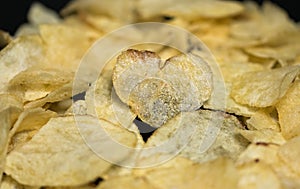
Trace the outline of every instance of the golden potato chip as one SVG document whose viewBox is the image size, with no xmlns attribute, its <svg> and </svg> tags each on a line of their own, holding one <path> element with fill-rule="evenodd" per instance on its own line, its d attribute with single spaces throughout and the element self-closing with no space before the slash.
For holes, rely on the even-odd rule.
<svg viewBox="0 0 300 189">
<path fill-rule="evenodd" d="M 74 83 L 70 82 L 66 84 L 61 86 L 58 88 L 52 91 L 46 96 L 43 98 L 27 103 L 24 107 L 27 109 L 39 107 L 41 107 L 47 103 L 57 102 L 68 99 L 72 97 L 72 90 L 73 84 Z"/>
<path fill-rule="evenodd" d="M 5 109 L 5 110 L 0 111 L 0 131 L 0 182 L 2 178 L 2 174 L 4 170 L 5 162 L 6 155 L 8 142 L 9 138 L 9 128 L 10 128 L 12 124 L 11 122 L 9 113 L 10 113 L 9 109 Z"/>
<path fill-rule="evenodd" d="M 242 127 L 238 120 L 233 116 L 219 112 L 215 112 L 206 110 L 201 110 L 194 112 L 184 112 L 180 114 L 155 131 L 151 137 L 147 141 L 145 147 L 159 146 L 174 137 L 180 135 L 179 139 L 174 141 L 177 144 L 173 146 L 168 146 L 168 149 L 164 149 L 153 154 L 166 153 L 171 153 L 178 152 L 179 148 L 183 146 L 182 141 L 186 140 L 187 145 L 182 150 L 179 154 L 183 157 L 185 157 L 197 162 L 203 162 L 212 160 L 222 156 L 234 159 L 245 149 L 248 143 L 240 134 L 239 136 L 237 129 Z M 215 141 L 209 141 L 212 142 L 211 146 L 206 146 L 208 142 L 206 137 L 212 138 L 216 137 Z M 153 158 L 148 154 L 141 153 L 141 159 Z M 191 139 L 182 137 L 189 137 L 184 133 L 193 132 Z M 219 131 L 218 134 L 214 132 Z M 209 134 L 212 136 L 205 136 Z"/>
<path fill-rule="evenodd" d="M 96 116 L 100 119 L 104 119 L 109 121 L 114 124 L 122 126 L 128 128 L 132 123 L 136 116 L 129 108 L 126 104 L 123 103 L 115 93 L 112 85 L 112 70 L 105 69 L 99 77 L 98 80 L 93 83 L 91 87 L 87 90 L 85 98 L 87 106 L 87 113 Z"/>
<path fill-rule="evenodd" d="M 68 25 L 64 24 L 45 24 L 43 25 L 39 25 L 39 30 L 41 37 L 45 43 L 47 47 L 47 51 L 45 57 L 43 57 L 44 63 L 42 66 L 45 68 L 50 68 L 63 69 L 67 71 L 75 72 L 79 64 L 81 59 L 84 54 L 96 39 L 89 37 L 89 31 L 80 29 L 81 28 Z"/>
<path fill-rule="evenodd" d="M 37 186 L 72 186 L 86 183 L 100 176 L 112 165 L 98 156 L 89 148 L 78 131 L 78 127 L 82 127 L 83 125 L 76 127 L 76 124 L 83 124 L 84 128 L 80 129 L 82 134 L 95 140 L 101 140 L 101 133 L 99 133 L 99 121 L 101 126 L 112 135 L 114 139 L 126 145 L 134 146 L 136 142 L 135 135 L 126 130 L 114 126 L 108 122 L 99 120 L 90 116 L 77 116 L 76 121 L 73 116 L 63 117 L 53 118 L 28 142 L 22 146 L 10 152 L 7 158 L 5 169 L 5 173 L 12 176 L 15 179 L 21 184 Z M 126 157 L 119 156 L 119 162 Z M 115 150 L 108 147 L 104 150 Z M 120 155 L 120 153 L 112 152 L 117 154 Z"/>
<path fill-rule="evenodd" d="M 7 110 L 5 109 L 10 109 L 10 115 L 9 117 L 11 121 L 11 123 L 13 123 L 17 120 L 19 115 L 20 115 L 23 110 L 23 105 L 22 100 L 13 95 L 7 94 L 0 94 L 0 104 L 1 104 L 0 108 L 0 112 Z M 11 129 L 10 127 L 9 129 Z"/>
<path fill-rule="evenodd" d="M 166 81 L 175 89 L 177 97 L 180 101 L 179 107 L 181 111 L 190 111 L 195 110 L 201 107 L 205 101 L 209 99 L 212 93 L 213 87 L 212 80 L 212 72 L 207 62 L 200 57 L 192 54 L 182 54 L 169 58 L 162 66 L 161 64 L 161 69 L 158 73 L 159 78 L 161 78 Z"/>
<path fill-rule="evenodd" d="M 190 0 L 188 1 L 177 0 L 165 1 L 166 2 L 156 1 L 142 0 L 137 4 L 138 8 L 138 11 L 144 20 L 145 19 L 163 15 L 179 17 L 190 20 L 196 20 L 200 17 L 211 18 L 220 18 L 233 16 L 238 14 L 243 11 L 243 6 L 237 2 L 231 1 L 205 1 Z"/>
<path fill-rule="evenodd" d="M 161 60 L 154 52 L 146 51 L 139 51 L 130 49 L 124 52 L 123 52 L 118 56 L 117 63 L 114 68 L 113 76 L 112 77 L 113 81 L 113 85 L 118 96 L 124 103 L 127 103 L 130 94 L 134 87 L 144 79 L 148 77 L 154 77 L 157 72 L 159 71 L 159 67 Z"/>
<path fill-rule="evenodd" d="M 22 36 L 15 39 L 4 48 L 0 53 L 0 79 L 1 83 L 0 84 L 0 92 L 3 93 L 7 88 L 9 81 L 15 76 L 22 71 L 27 69 L 27 68 L 37 64 L 42 60 L 43 60 L 45 51 L 44 45 L 40 37 L 35 35 L 31 36 Z"/>
<path fill-rule="evenodd" d="M 73 80 L 73 74 L 66 71 L 55 69 L 42 69 L 34 68 L 32 69 L 28 69 L 21 72 L 12 79 L 10 81 L 8 85 L 8 91 L 14 94 L 18 94 L 21 99 L 25 102 L 32 101 L 43 98 L 53 91 L 59 88 L 69 82 Z"/>
<path fill-rule="evenodd" d="M 281 160 L 298 175 L 300 175 L 300 162 L 298 161 L 297 160 L 300 155 L 300 147 L 299 149 L 300 143 L 300 138 L 299 136 L 290 140 L 279 148 L 278 155 Z"/>
<path fill-rule="evenodd" d="M 238 183 L 238 188 L 241 189 L 251 189 L 264 188 L 268 188 L 281 189 L 282 188 L 278 175 L 274 172 L 270 166 L 261 162 L 251 162 L 249 163 L 248 163 L 238 167 L 239 176 L 240 176 Z"/>
<path fill-rule="evenodd" d="M 278 61 L 284 66 L 289 62 L 293 61 L 300 53 L 300 51 L 299 42 L 295 42 L 287 45 L 285 45 L 278 47 L 252 47 L 245 49 L 247 53 L 256 56 L 260 58 L 271 59 L 277 60 Z"/>
<path fill-rule="evenodd" d="M 298 80 L 292 84 L 291 88 L 287 91 L 286 95 L 282 98 L 276 106 L 276 108 L 278 112 L 280 127 L 282 134 L 286 139 L 290 139 L 296 136 L 300 136 L 300 124 L 299 120 L 300 112 L 300 81 Z"/>
<path fill-rule="evenodd" d="M 58 14 L 54 11 L 46 7 L 42 4 L 38 2 L 34 2 L 31 6 L 29 11 L 28 14 L 28 21 L 31 22 L 29 23 L 34 25 L 45 24 L 54 24 L 59 23 L 61 19 L 60 19 Z"/>
<path fill-rule="evenodd" d="M 12 189 L 19 188 L 23 188 L 23 186 L 18 183 L 13 179 L 10 177 L 5 175 L 2 180 L 2 182 L 0 177 L 0 179 L 1 183 L 0 181 L 0 188 L 3 189 Z"/>
<path fill-rule="evenodd" d="M 279 147 L 279 145 L 266 143 L 253 143 L 249 145 L 246 150 L 241 153 L 236 162 L 236 163 L 238 166 L 246 164 L 253 162 L 262 162 L 270 165 L 275 164 L 279 161 L 277 154 Z"/>
<path fill-rule="evenodd" d="M 221 189 L 225 188 L 232 189 L 237 187 L 238 179 L 238 173 L 234 166 L 233 161 L 225 158 L 220 158 L 213 161 L 208 162 L 200 164 L 193 164 L 185 166 L 180 165 L 168 168 L 163 168 L 154 170 L 147 173 L 145 177 L 155 186 L 159 188 L 175 188 L 179 189 L 194 188 L 206 188 Z"/>
<path fill-rule="evenodd" d="M 34 109 L 27 109 L 22 112 L 19 117 L 17 121 L 14 125 L 12 130 L 9 132 L 11 132 L 10 135 L 12 135 L 18 132 L 20 132 L 28 130 L 36 130 L 40 129 L 43 125 L 47 123 L 50 118 L 58 116 L 57 115 L 57 113 L 49 110 L 45 110 L 41 108 L 36 108 Z"/>
<path fill-rule="evenodd" d="M 232 86 L 231 95 L 235 101 L 239 103 L 244 104 L 251 106 L 258 107 L 267 107 L 275 104 L 282 97 L 283 97 L 290 86 L 291 83 L 299 73 L 300 67 L 298 66 L 286 66 L 288 67 L 277 68 L 277 69 L 255 72 L 250 72 L 243 75 L 237 77 Z"/>
<path fill-rule="evenodd" d="M 238 38 L 238 43 L 242 43 L 242 40 L 246 39 L 251 45 L 266 44 L 266 43 L 274 45 L 283 43 L 286 39 L 287 35 L 297 32 L 296 26 L 291 19 L 289 19 L 286 13 L 281 9 L 274 4 L 270 2 L 264 2 L 261 9 L 255 4 L 251 3 L 247 3 L 246 9 L 246 13 L 243 19 L 233 23 L 231 26 L 231 35 Z"/>
<path fill-rule="evenodd" d="M 176 92 L 176 96 L 179 100 L 179 107 L 181 111 L 189 111 L 198 109 L 210 96 L 212 92 L 212 73 L 207 63 L 201 58 L 192 54 L 174 56 L 163 63 L 158 55 L 152 52 L 146 51 L 139 51 L 130 49 L 122 53 L 118 58 L 113 75 L 113 84 L 117 94 L 124 103 L 128 103 L 128 98 L 133 90 L 141 81 L 150 77 L 157 77 L 167 82 L 170 86 L 174 88 Z"/>
<path fill-rule="evenodd" d="M 23 105 L 20 101 L 20 100 L 11 95 L 5 94 L 0 94 L 0 105 L 1 103 L 0 112 L 0 180 L 1 182 L 2 175 L 4 168 L 4 166 L 7 150 L 9 139 L 10 139 L 9 132 L 15 122 L 22 111 L 23 109 Z"/>
<path fill-rule="evenodd" d="M 253 130 L 255 129 L 259 130 L 264 129 L 271 129 L 279 132 L 280 130 L 278 122 L 278 120 L 270 115 L 272 113 L 270 113 L 266 110 L 261 110 L 259 111 L 258 111 L 253 115 L 246 121 L 247 125 L 248 128 Z"/>
<path fill-rule="evenodd" d="M 98 15 L 96 14 L 107 15 L 117 19 L 126 23 L 133 21 L 135 15 L 134 6 L 136 3 L 135 1 L 127 0 L 117 0 L 111 1 L 103 0 L 105 1 L 93 0 L 75 0 L 77 1 L 73 1 L 62 10 L 62 14 L 65 15 L 75 12 L 75 11 L 92 13 Z"/>
<path fill-rule="evenodd" d="M 164 124 L 170 119 L 175 116 L 180 112 L 179 107 L 179 101 L 176 97 L 178 96 L 174 93 L 175 89 L 163 80 L 154 78 L 148 78 L 139 83 L 132 91 L 129 97 L 129 105 L 134 113 L 136 113 L 141 120 L 149 124 L 154 127 L 159 127 Z"/>
<path fill-rule="evenodd" d="M 73 102 L 71 106 L 66 110 L 65 115 L 85 115 L 89 114 L 87 112 L 87 105 L 85 100 L 78 100 L 74 102 Z"/>
<path fill-rule="evenodd" d="M 240 130 L 241 135 L 248 140 L 253 143 L 269 143 L 281 145 L 285 143 L 286 141 L 283 137 L 281 133 L 272 129 L 262 129 L 258 130 Z"/>
<path fill-rule="evenodd" d="M 10 35 L 8 35 L 10 34 L 4 31 L 0 30 L 0 50 L 1 50 L 8 45 L 11 41 L 12 40 Z"/>
</svg>

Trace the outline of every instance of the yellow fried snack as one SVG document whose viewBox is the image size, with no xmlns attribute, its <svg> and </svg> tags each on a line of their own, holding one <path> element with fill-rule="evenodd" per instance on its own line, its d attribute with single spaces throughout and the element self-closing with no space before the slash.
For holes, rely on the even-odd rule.
<svg viewBox="0 0 300 189">
<path fill-rule="evenodd" d="M 299 108 L 300 103 L 299 98 L 300 100 L 300 84 L 299 79 L 292 84 L 291 88 L 287 91 L 286 95 L 282 98 L 276 106 L 278 112 L 280 127 L 282 134 L 286 139 L 290 139 L 296 136 L 300 136 L 300 124 L 299 120 L 300 112 Z"/>
<path fill-rule="evenodd" d="M 283 97 L 290 86 L 292 81 L 296 78 L 299 73 L 300 67 L 298 66 L 288 66 L 271 70 L 245 73 L 245 74 L 237 77 L 233 83 L 231 94 L 235 101 L 242 104 L 246 104 L 250 106 L 259 107 L 267 107 L 276 104 L 281 97 Z"/>
<path fill-rule="evenodd" d="M 10 152 L 7 158 L 5 173 L 12 176 L 15 179 L 21 184 L 37 186 L 71 186 L 83 184 L 93 180 L 105 172 L 111 165 L 111 164 L 95 154 L 86 144 L 80 134 L 76 125 L 75 119 L 72 115 L 67 117 L 63 117 L 53 118 L 28 142 L 22 146 Z M 135 135 L 126 130 L 114 126 L 110 123 L 105 121 L 101 121 L 100 125 L 120 142 L 130 146 L 134 146 L 136 142 Z M 90 116 L 81 116 L 76 121 L 86 126 L 80 131 L 92 138 L 99 136 L 100 132 L 95 132 L 99 126 L 98 120 Z M 118 157 L 120 161 L 126 157 Z M 97 140 L 101 140 L 100 136 Z"/>
</svg>

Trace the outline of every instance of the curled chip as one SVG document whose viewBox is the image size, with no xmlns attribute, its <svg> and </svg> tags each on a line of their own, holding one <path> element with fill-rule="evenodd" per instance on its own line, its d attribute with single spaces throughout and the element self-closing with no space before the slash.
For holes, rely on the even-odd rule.
<svg viewBox="0 0 300 189">
<path fill-rule="evenodd" d="M 300 143 L 300 138 L 299 136 L 290 140 L 279 148 L 278 155 L 280 159 L 292 169 L 297 175 L 300 175 L 300 162 L 298 161 L 297 160 L 300 155 L 300 147 L 299 149 Z"/>
<path fill-rule="evenodd" d="M 104 119 L 109 121 L 114 124 L 122 126 L 128 128 L 132 123 L 136 116 L 130 109 L 127 105 L 123 103 L 115 93 L 112 82 L 112 69 L 104 70 L 100 76 L 99 76 L 98 80 L 93 83 L 91 87 L 87 90 L 85 98 L 86 102 L 87 113 L 93 115 L 94 115 L 100 119 Z"/>
<path fill-rule="evenodd" d="M 56 69 L 51 69 L 31 68 L 21 72 L 12 79 L 9 83 L 8 91 L 14 94 L 18 94 L 20 98 L 22 98 L 24 102 L 32 101 L 43 98 L 53 91 L 64 85 L 72 80 L 72 73 L 67 73 L 69 72 Z"/>
<path fill-rule="evenodd" d="M 192 111 L 197 109 L 202 106 L 204 101 L 208 100 L 212 92 L 212 73 L 207 63 L 201 58 L 192 54 L 174 56 L 164 62 L 155 53 L 148 51 L 140 51 L 129 49 L 121 54 L 118 58 L 113 75 L 113 84 L 117 94 L 123 102 L 131 106 L 136 113 L 140 115 L 143 120 L 149 123 L 153 123 L 158 126 L 164 123 L 170 118 L 177 114 L 178 110 L 183 111 Z M 158 111 L 164 115 L 159 119 L 154 115 L 158 113 L 153 111 L 156 107 L 156 111 L 161 108 L 163 108 Z M 153 97 L 150 104 L 146 105 L 146 98 L 151 96 Z M 145 113 L 149 114 L 152 110 L 153 116 L 146 115 Z M 153 87 L 161 85 L 159 83 L 163 85 L 161 88 Z M 153 93 L 151 90 L 159 90 Z M 165 93 L 164 90 L 170 91 Z M 140 94 L 140 90 L 144 90 Z M 166 101 L 170 99 L 170 103 Z M 145 101 L 141 103 L 138 101 Z M 153 103 L 159 103 L 156 105 Z"/>
<path fill-rule="evenodd" d="M 93 140 L 101 140 L 103 133 L 99 133 L 99 127 L 103 127 L 114 139 L 121 143 L 133 147 L 136 143 L 136 139 L 134 134 L 124 129 L 115 126 L 108 122 L 99 120 L 91 116 L 78 116 L 76 120 L 73 116 L 52 118 L 30 141 L 18 148 L 10 152 L 7 158 L 5 170 L 6 174 L 11 176 L 21 184 L 36 186 L 71 186 L 84 184 L 100 176 L 112 165 L 96 155 L 86 144 L 79 132 L 76 124 L 85 125 L 81 130 L 81 134 L 85 135 Z M 114 149 L 105 148 L 113 153 Z M 125 158 L 119 155 L 119 161 Z"/>
<path fill-rule="evenodd" d="M 300 67 L 298 66 L 288 66 L 271 70 L 245 73 L 245 74 L 237 77 L 232 86 L 231 96 L 239 103 L 244 104 L 251 106 L 258 107 L 267 107 L 276 104 L 280 98 L 284 96 L 289 87 L 290 87 L 291 83 L 299 73 Z"/>
<path fill-rule="evenodd" d="M 154 78 L 149 78 L 144 80 L 135 87 L 131 93 L 129 100 L 129 105 L 132 109 L 134 113 L 136 113 L 141 120 L 155 127 L 159 127 L 165 123 L 171 118 L 175 116 L 175 115 L 179 113 L 178 100 L 176 98 L 176 94 L 174 94 L 174 90 L 169 84 L 164 81 L 160 79 Z"/>
<path fill-rule="evenodd" d="M 139 83 L 143 80 L 149 77 L 154 77 L 159 70 L 159 66 L 161 61 L 160 57 L 153 52 L 147 51 L 139 51 L 131 49 L 123 52 L 118 56 L 116 66 L 115 64 L 113 75 L 113 85 L 119 98 L 125 103 L 128 104 L 128 100 L 131 92 L 136 86 Z"/>
<path fill-rule="evenodd" d="M 300 82 L 299 80 L 294 82 L 290 89 L 288 90 L 286 94 L 279 102 L 276 106 L 278 112 L 280 127 L 282 134 L 286 139 L 290 139 L 296 136 L 300 136 L 300 124 L 299 120 L 300 114 Z"/>
<path fill-rule="evenodd" d="M 234 159 L 245 149 L 248 144 L 248 142 L 239 135 L 237 129 L 242 128 L 242 126 L 236 118 L 227 114 L 205 110 L 198 110 L 200 111 L 188 112 L 183 112 L 167 122 L 166 124 L 156 130 L 146 143 L 146 147 L 158 147 L 161 145 L 174 138 L 174 144 L 166 146 L 168 148 L 156 152 L 155 155 L 162 153 L 172 153 L 177 152 L 182 145 L 187 144 L 185 148 L 179 153 L 180 156 L 185 157 L 197 162 L 203 162 L 212 160 L 222 156 Z M 205 144 L 209 143 L 206 137 L 207 133 L 212 134 L 209 138 L 213 138 L 215 134 L 216 138 L 212 143 L 212 145 L 207 149 L 203 151 Z M 141 159 L 153 158 L 149 154 L 145 154 L 141 153 Z M 188 136 L 188 132 L 192 134 L 192 136 Z M 218 133 L 213 132 L 220 130 Z"/>
</svg>

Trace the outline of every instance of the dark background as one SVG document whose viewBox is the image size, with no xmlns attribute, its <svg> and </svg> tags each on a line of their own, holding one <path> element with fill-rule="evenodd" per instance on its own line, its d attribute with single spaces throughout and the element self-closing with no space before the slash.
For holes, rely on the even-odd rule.
<svg viewBox="0 0 300 189">
<path fill-rule="evenodd" d="M 26 18 L 27 12 L 30 6 L 34 1 L 34 0 L 3 0 L 0 4 L 0 29 L 7 31 L 13 34 L 19 26 L 23 23 L 27 21 Z M 300 21 L 300 6 L 297 5 L 299 1 L 295 0 L 269 0 L 277 4 L 286 10 L 292 19 L 296 21 Z M 42 3 L 48 7 L 57 11 L 61 10 L 70 0 L 36 0 Z M 260 4 L 264 1 L 262 0 L 254 0 Z"/>
</svg>

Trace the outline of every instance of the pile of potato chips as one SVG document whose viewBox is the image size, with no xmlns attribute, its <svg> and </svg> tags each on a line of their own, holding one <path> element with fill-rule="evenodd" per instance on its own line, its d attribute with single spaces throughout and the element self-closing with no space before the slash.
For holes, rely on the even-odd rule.
<svg viewBox="0 0 300 189">
<path fill-rule="evenodd" d="M 14 37 L 0 30 L 0 189 L 25 188 L 95 188 L 99 189 L 114 188 L 139 188 L 154 189 L 193 188 L 252 189 L 261 188 L 284 189 L 300 189 L 300 84 L 300 27 L 290 19 L 285 11 L 270 2 L 265 2 L 261 5 L 248 1 L 243 2 L 214 0 L 75 0 L 62 10 L 60 15 L 38 3 L 33 4 L 28 14 L 29 23 L 20 26 Z M 168 47 L 161 48 L 154 45 L 138 45 L 122 52 L 116 52 L 116 56 L 106 65 L 96 81 L 83 86 L 79 94 L 73 94 L 74 78 L 82 58 L 96 40 L 125 25 L 140 22 L 159 22 L 181 27 L 196 35 L 210 50 L 217 61 L 225 82 L 225 106 L 220 106 L 209 99 L 216 89 L 213 85 L 214 76 L 209 68 L 210 60 L 190 54 L 182 55 L 175 49 Z M 219 122 L 221 126 L 213 144 L 208 149 L 202 150 L 202 144 L 207 130 L 215 127 Z M 99 126 L 118 143 L 139 151 L 129 152 L 113 150 L 103 133 L 99 132 Z M 146 140 L 138 125 L 136 119 L 155 127 L 152 135 Z M 162 150 L 144 154 L 142 150 L 166 144 L 172 137 L 178 137 L 173 146 L 166 145 Z M 136 168 L 143 165 L 157 162 L 167 155 L 173 153 L 174 157 L 168 161 L 144 168 Z M 116 163 L 107 161 L 96 154 L 97 150 L 113 157 Z M 90 138 L 89 144 L 100 142 L 96 150 L 90 148 L 82 136 Z M 135 155 L 135 161 L 129 166 L 119 166 Z M 182 146 L 179 139 L 189 137 L 188 144 L 179 150 Z M 186 136 L 191 128 L 194 135 Z M 186 72 L 182 75 L 176 69 L 181 69 Z"/>
</svg>

